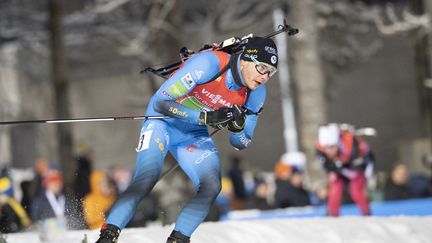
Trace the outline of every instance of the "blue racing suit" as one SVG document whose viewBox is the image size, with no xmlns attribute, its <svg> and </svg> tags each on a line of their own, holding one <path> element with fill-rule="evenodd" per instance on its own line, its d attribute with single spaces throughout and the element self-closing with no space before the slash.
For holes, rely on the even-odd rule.
<svg viewBox="0 0 432 243">
<path fill-rule="evenodd" d="M 195 195 L 182 210 L 176 221 L 175 230 L 190 237 L 194 231 L 205 218 L 211 205 L 220 191 L 221 187 L 221 175 L 220 160 L 218 152 L 206 126 L 202 124 L 199 118 L 200 112 L 206 110 L 213 110 L 223 106 L 231 106 L 238 103 L 248 110 L 244 129 L 240 133 L 230 133 L 230 143 L 237 149 L 245 149 L 252 139 L 257 120 L 257 114 L 261 109 L 265 100 L 266 88 L 264 84 L 254 90 L 250 90 L 245 87 L 239 69 L 239 56 L 232 56 L 238 60 L 233 62 L 236 68 L 230 68 L 225 73 L 215 80 L 211 80 L 228 62 L 231 56 L 225 53 L 214 51 L 206 51 L 194 55 L 185 62 L 183 66 L 166 81 L 152 97 L 146 111 L 147 116 L 167 115 L 172 118 L 156 120 L 146 120 L 142 124 L 139 142 L 136 149 L 137 153 L 136 166 L 132 180 L 126 191 L 121 194 L 112 208 L 105 223 L 116 225 L 122 230 L 133 216 L 136 206 L 140 200 L 150 192 L 160 177 L 163 167 L 164 158 L 169 151 L 178 162 L 180 167 L 192 181 L 196 191 Z M 233 72 L 238 72 L 237 76 L 233 76 Z"/>
</svg>

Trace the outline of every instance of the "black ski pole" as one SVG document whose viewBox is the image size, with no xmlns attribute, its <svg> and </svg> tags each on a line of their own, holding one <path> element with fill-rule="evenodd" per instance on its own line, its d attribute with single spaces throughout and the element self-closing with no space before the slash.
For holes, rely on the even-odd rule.
<svg viewBox="0 0 432 243">
<path fill-rule="evenodd" d="M 138 120 L 159 119 L 163 119 L 170 118 L 167 116 L 127 116 L 123 117 L 103 117 L 81 118 L 62 119 L 40 120 L 33 120 L 11 121 L 4 121 L 0 122 L 0 125 L 18 125 L 23 124 L 44 123 L 48 124 L 63 123 L 67 123 L 88 122 L 109 121 L 124 120 Z"/>
</svg>

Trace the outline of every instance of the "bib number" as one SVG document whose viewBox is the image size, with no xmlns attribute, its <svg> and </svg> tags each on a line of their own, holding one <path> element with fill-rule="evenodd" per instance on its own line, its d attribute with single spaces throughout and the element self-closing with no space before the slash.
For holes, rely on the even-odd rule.
<svg viewBox="0 0 432 243">
<path fill-rule="evenodd" d="M 140 137 L 136 151 L 139 152 L 145 150 L 149 148 L 150 140 L 153 130 L 146 130 L 148 131 L 141 132 Z"/>
</svg>

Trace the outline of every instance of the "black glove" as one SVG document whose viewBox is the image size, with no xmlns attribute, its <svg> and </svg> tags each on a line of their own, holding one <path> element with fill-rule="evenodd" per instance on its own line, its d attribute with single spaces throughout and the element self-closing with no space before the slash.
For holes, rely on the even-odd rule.
<svg viewBox="0 0 432 243">
<path fill-rule="evenodd" d="M 341 161 L 339 160 L 335 160 L 325 159 L 324 164 L 324 168 L 325 168 L 327 172 L 339 172 L 342 168 L 343 166 Z"/>
<path fill-rule="evenodd" d="M 235 133 L 241 132 L 244 128 L 245 124 L 246 116 L 245 112 L 241 106 L 235 104 L 233 107 L 233 118 L 228 124 L 228 130 Z"/>
<path fill-rule="evenodd" d="M 357 170 L 364 170 L 366 168 L 367 164 L 367 160 L 365 158 L 361 157 L 356 157 L 358 158 L 353 159 L 350 164 L 350 168 Z"/>
<path fill-rule="evenodd" d="M 234 108 L 223 107 L 213 111 L 204 111 L 200 113 L 200 123 L 203 124 L 211 126 L 216 128 L 221 129 L 227 125 L 233 118 L 233 114 Z"/>
</svg>

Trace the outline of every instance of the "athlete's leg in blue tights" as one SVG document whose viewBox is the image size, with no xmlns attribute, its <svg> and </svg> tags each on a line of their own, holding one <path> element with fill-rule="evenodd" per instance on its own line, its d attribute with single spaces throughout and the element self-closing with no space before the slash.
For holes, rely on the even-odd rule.
<svg viewBox="0 0 432 243">
<path fill-rule="evenodd" d="M 221 184 L 220 161 L 218 152 L 212 140 L 208 137 L 201 137 L 186 141 L 182 146 L 176 146 L 170 150 L 179 163 L 184 172 L 185 172 L 192 181 L 196 191 L 195 195 L 187 204 L 178 217 L 176 223 L 175 230 L 180 232 L 185 235 L 190 237 L 194 231 L 203 221 L 207 215 L 211 206 L 221 189 Z"/>
<path fill-rule="evenodd" d="M 158 180 L 163 168 L 163 161 L 167 151 L 167 144 L 168 136 L 166 123 L 162 121 L 153 120 L 144 122 L 141 131 L 139 143 L 137 147 L 137 153 L 136 166 L 132 180 L 127 189 L 121 194 L 112 208 L 106 221 L 106 223 L 115 225 L 121 229 L 123 229 L 133 216 L 137 205 L 141 199 L 147 195 L 152 189 Z"/>
</svg>

